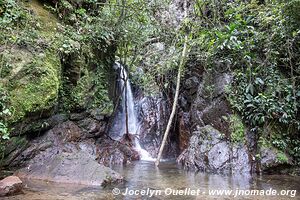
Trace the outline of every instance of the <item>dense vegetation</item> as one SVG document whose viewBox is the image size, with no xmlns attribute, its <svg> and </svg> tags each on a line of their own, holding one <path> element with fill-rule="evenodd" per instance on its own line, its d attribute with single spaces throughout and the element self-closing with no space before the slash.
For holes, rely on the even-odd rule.
<svg viewBox="0 0 300 200">
<path fill-rule="evenodd" d="M 28 3 L 24 3 L 14 0 L 2 0 L 0 4 L 0 75 L 1 79 L 0 118 L 0 131 L 2 140 L 7 140 L 11 125 L 22 120 L 29 114 L 47 110 L 54 107 L 63 112 L 100 107 L 104 113 L 112 113 L 113 106 L 107 91 L 109 81 L 107 74 L 111 73 L 111 66 L 115 58 L 128 67 L 135 84 L 149 94 L 160 92 L 168 93 L 173 90 L 184 34 L 189 34 L 189 63 L 193 62 L 203 66 L 206 72 L 217 71 L 226 71 L 231 73 L 235 79 L 227 89 L 227 98 L 235 112 L 234 118 L 228 119 L 233 126 L 232 130 L 238 133 L 232 137 L 233 141 L 242 141 L 244 126 L 235 122 L 241 117 L 244 124 L 257 134 L 261 145 L 272 145 L 300 161 L 300 142 L 299 138 L 300 122 L 300 89 L 299 85 L 300 67 L 300 0 L 237 0 L 233 1 L 217 0 L 200 0 L 190 3 L 188 20 L 179 23 L 171 16 L 163 16 L 168 7 L 168 2 L 153 2 L 135 0 L 125 1 L 108 1 L 86 0 L 79 1 L 65 0 L 48 2 L 47 8 L 58 20 L 45 18 L 37 20 L 28 7 Z M 151 43 L 164 43 L 162 48 L 152 47 Z M 16 58 L 25 60 L 23 64 L 15 61 Z M 19 72 L 14 68 L 16 64 L 20 66 Z M 36 80 L 31 83 L 28 79 Z"/>
<path fill-rule="evenodd" d="M 296 157 L 299 163 L 299 132 L 300 128 L 299 113 L 299 100 L 300 96 L 299 89 L 299 74 L 300 70 L 299 61 L 300 46 L 299 17 L 300 1 L 267 1 L 263 2 L 255 1 L 248 2 L 236 1 L 234 2 L 221 4 L 218 10 L 211 16 L 210 23 L 205 22 L 208 28 L 199 28 L 202 30 L 197 31 L 202 39 L 199 44 L 202 52 L 206 53 L 205 59 L 201 58 L 203 63 L 214 70 L 228 70 L 233 72 L 234 76 L 234 81 L 228 88 L 228 99 L 233 107 L 242 117 L 248 125 L 258 136 L 261 140 L 269 142 L 279 149 Z"/>
</svg>

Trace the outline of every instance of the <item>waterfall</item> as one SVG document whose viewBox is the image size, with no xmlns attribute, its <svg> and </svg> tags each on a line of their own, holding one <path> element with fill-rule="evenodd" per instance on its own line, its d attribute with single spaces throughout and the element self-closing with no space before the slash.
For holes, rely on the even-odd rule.
<svg viewBox="0 0 300 200">
<path fill-rule="evenodd" d="M 126 132 L 126 108 L 127 106 L 128 122 L 128 132 L 131 134 L 136 136 L 134 140 L 134 147 L 137 152 L 138 150 L 141 160 L 154 160 L 147 151 L 142 148 L 138 139 L 140 131 L 140 125 L 138 121 L 137 115 L 135 110 L 134 101 L 131 85 L 128 76 L 126 69 L 119 63 L 116 63 L 114 67 L 115 69 L 119 70 L 119 79 L 118 84 L 119 90 L 122 94 L 121 97 L 121 101 L 115 117 L 113 121 L 112 127 L 109 133 L 112 138 L 116 140 L 120 140 Z"/>
</svg>

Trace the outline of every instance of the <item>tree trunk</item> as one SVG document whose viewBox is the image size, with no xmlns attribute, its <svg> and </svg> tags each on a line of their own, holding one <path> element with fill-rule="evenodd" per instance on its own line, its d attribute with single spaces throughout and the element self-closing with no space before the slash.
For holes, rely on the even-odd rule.
<svg viewBox="0 0 300 200">
<path fill-rule="evenodd" d="M 123 74 L 124 90 L 125 95 L 124 95 L 125 97 L 124 102 L 125 100 L 125 105 L 124 103 L 125 109 L 125 130 L 126 128 L 125 132 L 126 130 L 125 134 L 125 138 L 129 139 L 128 140 L 130 139 L 129 134 L 128 118 L 128 111 L 127 100 L 128 102 L 127 95 L 127 80 L 128 82 L 127 78 L 125 78 L 124 79 L 125 75 L 124 69 L 125 71 L 124 67 L 122 71 Z"/>
<path fill-rule="evenodd" d="M 178 99 L 180 86 L 181 77 L 184 65 L 185 65 L 185 59 L 187 56 L 187 49 L 188 37 L 188 33 L 186 33 L 184 40 L 184 44 L 178 71 L 176 84 L 176 88 L 174 100 L 172 107 L 172 109 L 168 122 L 161 145 L 159 151 L 155 164 L 157 166 L 159 165 L 163 150 L 164 150 L 164 146 L 165 146 L 172 123 L 174 116 L 175 116 Z M 185 10 L 184 17 L 184 21 L 187 17 L 187 0 L 185 0 L 184 5 Z"/>
</svg>

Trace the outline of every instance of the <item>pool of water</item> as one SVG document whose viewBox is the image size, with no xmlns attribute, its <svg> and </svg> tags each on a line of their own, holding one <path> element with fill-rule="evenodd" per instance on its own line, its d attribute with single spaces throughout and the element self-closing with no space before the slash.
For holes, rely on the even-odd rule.
<svg viewBox="0 0 300 200">
<path fill-rule="evenodd" d="M 161 163 L 160 167 L 156 168 L 153 162 L 140 161 L 127 166 L 114 166 L 112 168 L 124 176 L 125 182 L 116 186 L 103 188 L 90 187 L 81 185 L 61 184 L 32 180 L 24 180 L 26 187 L 23 194 L 11 197 L 7 197 L 3 199 L 38 200 L 53 200 L 68 199 L 72 200 L 83 199 L 89 200 L 124 199 L 189 199 L 261 199 L 267 200 L 272 199 L 300 199 L 300 195 L 296 193 L 300 190 L 300 178 L 296 177 L 280 175 L 269 175 L 259 176 L 241 175 L 237 174 L 229 175 L 188 172 L 177 167 L 174 162 L 165 162 Z"/>
</svg>

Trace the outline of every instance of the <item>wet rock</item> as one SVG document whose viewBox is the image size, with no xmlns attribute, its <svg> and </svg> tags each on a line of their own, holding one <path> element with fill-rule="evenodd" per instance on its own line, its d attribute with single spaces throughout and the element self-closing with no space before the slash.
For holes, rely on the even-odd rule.
<svg viewBox="0 0 300 200">
<path fill-rule="evenodd" d="M 188 147 L 189 140 L 190 136 L 190 129 L 189 118 L 189 114 L 187 113 L 180 113 L 179 118 L 179 131 L 179 148 L 181 152 Z"/>
<path fill-rule="evenodd" d="M 108 183 L 118 183 L 122 181 L 123 177 L 119 174 L 109 168 L 102 165 L 97 162 L 87 154 L 88 153 L 81 151 L 69 153 L 67 152 L 62 152 L 54 156 L 50 159 L 46 159 L 41 163 L 34 163 L 29 166 L 18 171 L 16 174 L 21 177 L 33 179 L 37 179 L 50 181 L 62 183 L 83 184 L 84 185 L 103 186 Z"/>
<path fill-rule="evenodd" d="M 185 82 L 185 88 L 188 89 L 194 88 L 198 86 L 199 82 L 198 78 L 195 76 L 188 78 Z"/>
<path fill-rule="evenodd" d="M 78 126 L 82 128 L 82 129 L 88 133 L 87 137 L 100 137 L 104 135 L 108 124 L 106 121 L 100 121 L 100 122 L 92 118 L 86 118 L 82 120 L 78 122 L 77 121 Z"/>
<path fill-rule="evenodd" d="M 54 115 L 47 119 L 47 121 L 50 125 L 51 124 L 52 127 L 56 125 L 64 122 L 67 121 L 68 117 L 68 115 L 66 114 L 57 114 L 55 115 Z"/>
<path fill-rule="evenodd" d="M 251 170 L 251 158 L 249 158 L 248 148 L 244 145 L 236 145 L 233 147 L 232 154 L 232 172 L 250 172 Z"/>
<path fill-rule="evenodd" d="M 14 129 L 11 134 L 12 135 L 18 135 L 25 134 L 36 135 L 39 133 L 40 133 L 44 132 L 52 128 L 57 125 L 62 123 L 68 120 L 68 116 L 65 114 L 57 114 L 45 119 L 33 119 L 35 118 L 25 120 L 20 123 L 14 125 Z"/>
<path fill-rule="evenodd" d="M 29 144 L 28 140 L 24 137 L 13 137 L 5 143 L 5 149 L 3 153 L 4 157 L 1 161 L 0 164 L 0 166 L 9 166 L 29 145 Z"/>
<path fill-rule="evenodd" d="M 107 124 L 105 120 L 99 122 L 93 118 L 89 117 L 75 122 L 71 121 L 65 121 L 55 126 L 51 129 L 45 132 L 46 133 L 41 133 L 39 137 L 30 138 L 30 143 L 24 138 L 18 138 L 20 139 L 14 137 L 7 142 L 11 143 L 7 149 L 6 147 L 6 154 L 5 162 L 0 162 L 14 169 L 31 165 L 33 163 L 41 163 L 59 153 L 63 152 L 67 152 L 71 153 L 79 151 L 79 150 L 87 153 L 92 158 L 96 159 L 97 157 L 96 137 L 104 136 Z"/>
<path fill-rule="evenodd" d="M 223 141 L 225 142 L 221 142 L 215 145 L 209 150 L 207 154 L 208 154 L 207 158 L 208 158 L 209 167 L 212 171 L 216 171 L 224 168 L 228 168 L 229 167 L 225 166 L 229 164 L 230 154 L 230 148 L 227 142 Z"/>
<path fill-rule="evenodd" d="M 93 134 L 99 131 L 100 129 L 100 123 L 99 125 L 98 121 L 95 120 L 90 118 L 86 118 L 78 122 L 78 125 L 82 128 L 84 129 L 89 133 Z"/>
<path fill-rule="evenodd" d="M 105 165 L 105 166 L 118 165 L 128 164 L 132 161 L 137 160 L 139 159 L 139 155 L 137 151 L 131 146 L 129 146 L 118 141 L 115 141 L 111 139 L 106 137 L 101 137 L 97 142 L 97 153 L 98 157 L 97 158 L 98 162 Z"/>
<path fill-rule="evenodd" d="M 219 73 L 213 74 L 207 73 L 203 75 L 203 80 L 199 85 L 196 97 L 192 103 L 190 111 L 191 115 L 191 119 L 192 125 L 196 124 L 201 126 L 210 125 L 229 136 L 229 124 L 227 121 L 223 120 L 223 116 L 227 116 L 231 113 L 231 109 L 226 99 L 225 94 L 225 89 L 226 85 L 230 84 L 232 78 L 230 74 L 224 73 Z"/>
<path fill-rule="evenodd" d="M 224 134 L 221 133 L 210 125 L 202 127 L 197 127 L 197 130 L 193 132 L 193 134 L 190 139 L 188 147 L 184 150 L 178 158 L 177 161 L 182 164 L 184 168 L 188 169 L 205 171 L 216 172 L 250 172 L 250 164 L 246 148 L 247 147 L 243 145 L 239 146 L 231 144 L 224 138 Z"/>
<path fill-rule="evenodd" d="M 94 140 L 93 139 L 89 139 L 78 143 L 76 146 L 79 147 L 78 149 L 83 151 L 87 153 L 88 155 L 94 159 L 98 158 L 97 157 L 97 147 Z"/>
<path fill-rule="evenodd" d="M 202 112 L 198 112 L 198 118 L 200 118 L 204 125 L 210 125 L 217 129 L 217 130 L 221 131 L 227 135 L 229 135 L 230 134 L 229 125 L 228 121 L 224 120 L 223 117 L 224 116 L 229 116 L 227 115 L 231 114 L 231 110 L 227 101 L 223 99 L 218 99 L 214 101 L 213 101 L 210 106 L 206 107 Z"/>
<path fill-rule="evenodd" d="M 62 139 L 65 141 L 69 142 L 74 141 L 72 142 L 78 141 L 81 139 L 82 135 L 82 131 L 75 123 L 71 121 L 66 121 L 68 122 L 65 122 L 56 126 L 52 129 L 49 131 L 57 135 L 62 136 Z"/>
<path fill-rule="evenodd" d="M 86 112 L 83 112 L 79 113 L 71 113 L 70 116 L 70 120 L 75 121 L 77 121 L 82 120 L 88 116 L 88 113 Z"/>
<path fill-rule="evenodd" d="M 267 171 L 273 168 L 277 168 L 282 165 L 292 165 L 292 162 L 290 157 L 286 154 L 274 148 L 272 148 L 262 147 L 261 151 L 261 158 L 260 162 L 261 166 L 261 171 Z"/>
<path fill-rule="evenodd" d="M 0 181 L 0 197 L 14 195 L 22 193 L 22 191 L 23 185 L 21 180 L 16 176 L 9 176 Z"/>
<path fill-rule="evenodd" d="M 225 138 L 230 138 L 230 125 L 228 121 L 223 118 L 231 114 L 231 109 L 226 99 L 225 92 L 226 85 L 230 84 L 232 78 L 229 73 L 208 72 L 195 74 L 191 68 L 189 76 L 184 84 L 185 88 L 184 94 L 189 94 L 189 90 L 196 87 L 196 93 L 190 101 L 189 117 L 189 126 L 193 136 L 189 137 L 187 132 L 185 133 L 181 131 L 180 136 L 181 138 L 190 137 L 188 144 L 182 152 L 178 158 L 178 162 L 182 163 L 185 168 L 206 171 L 218 172 L 225 171 L 250 171 L 248 153 L 247 147 L 244 145 L 238 145 L 232 144 Z M 179 118 L 179 131 L 181 128 L 181 122 Z M 234 166 L 236 164 L 239 166 Z"/>
<path fill-rule="evenodd" d="M 106 120 L 106 116 L 104 115 L 103 114 L 102 110 L 100 109 L 92 109 L 94 110 L 90 110 L 89 112 L 92 117 L 97 120 L 100 121 Z"/>
<path fill-rule="evenodd" d="M 28 166 L 30 162 L 31 163 L 38 162 L 36 163 L 42 162 L 47 158 L 60 152 L 72 152 L 76 151 L 82 147 L 84 149 L 89 149 L 94 148 L 95 142 L 91 142 L 87 139 L 84 141 L 82 141 L 85 136 L 84 131 L 79 128 L 75 123 L 70 121 L 67 121 L 63 123 L 56 126 L 39 137 L 32 139 L 28 145 L 24 148 L 15 156 L 10 160 L 9 166 L 15 168 L 19 168 L 24 166 Z M 90 145 L 90 148 L 86 147 Z M 88 150 L 90 152 L 94 152 L 89 150 Z M 16 150 L 12 152 L 17 152 Z"/>
<path fill-rule="evenodd" d="M 262 148 L 264 149 L 261 149 L 261 169 L 263 170 L 269 168 L 267 167 L 271 167 L 275 165 L 273 164 L 276 163 L 276 157 L 277 159 L 276 152 L 271 149 L 266 148 Z"/>
<path fill-rule="evenodd" d="M 165 129 L 168 117 L 169 117 L 169 109 L 167 106 L 166 100 L 163 97 L 158 96 L 154 97 L 145 97 L 141 99 L 138 103 L 139 107 L 139 114 L 140 112 L 139 120 L 141 123 L 140 133 L 139 139 L 142 147 L 150 153 L 153 158 L 157 156 L 159 149 L 163 136 Z M 175 141 L 170 138 L 175 137 L 176 132 L 172 131 L 169 138 L 167 141 L 166 147 L 163 153 L 163 157 L 174 157 L 177 152 L 177 145 Z"/>
</svg>

